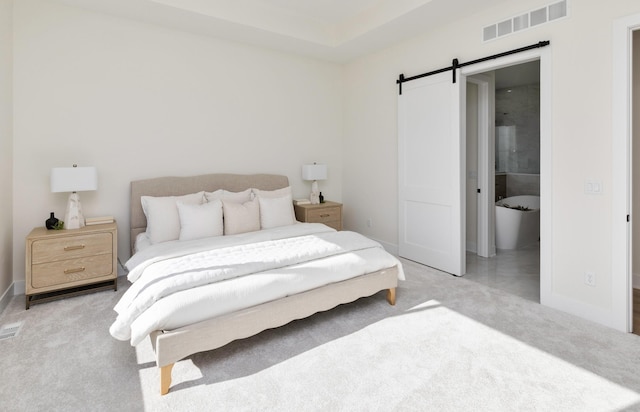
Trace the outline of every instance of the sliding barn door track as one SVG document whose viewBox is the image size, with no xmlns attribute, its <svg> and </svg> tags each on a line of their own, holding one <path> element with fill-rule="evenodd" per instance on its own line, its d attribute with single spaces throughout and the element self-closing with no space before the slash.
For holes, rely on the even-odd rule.
<svg viewBox="0 0 640 412">
<path fill-rule="evenodd" d="M 460 63 L 457 58 L 454 58 L 451 66 L 425 73 L 409 77 L 405 77 L 404 74 L 400 74 L 398 79 L 396 82 L 399 86 L 399 94 L 402 95 L 402 83 L 433 75 L 445 72 L 451 70 L 452 72 L 452 79 L 453 83 L 456 83 L 456 70 L 460 68 L 479 63 L 522 52 L 543 47 L 549 45 L 551 41 L 541 41 L 535 44 L 489 56 L 464 63 Z"/>
</svg>

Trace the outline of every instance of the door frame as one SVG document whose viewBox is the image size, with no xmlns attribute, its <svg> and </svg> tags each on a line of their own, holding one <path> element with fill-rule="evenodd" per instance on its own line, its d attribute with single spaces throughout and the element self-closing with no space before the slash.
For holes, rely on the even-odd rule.
<svg viewBox="0 0 640 412">
<path fill-rule="evenodd" d="M 493 207 L 495 196 L 495 167 L 491 167 L 495 161 L 495 151 L 488 148 L 495 147 L 495 80 L 493 76 L 483 74 L 469 75 L 466 80 L 478 86 L 478 98 L 477 157 L 477 187 L 480 191 L 477 201 L 477 231 L 476 252 L 479 256 L 488 258 L 496 255 L 495 242 L 495 215 Z"/>
<path fill-rule="evenodd" d="M 633 319 L 632 291 L 632 224 L 633 220 L 632 209 L 632 122 L 632 59 L 632 33 L 640 28 L 640 13 L 615 20 L 613 28 L 613 59 L 612 144 L 612 251 L 612 290 L 611 327 L 626 332 L 631 332 Z M 630 216 L 629 222 L 626 216 Z"/>
<path fill-rule="evenodd" d="M 552 186 L 552 138 L 551 82 L 552 78 L 551 59 L 551 47 L 544 47 L 502 57 L 462 68 L 461 73 L 467 77 L 509 66 L 540 60 L 540 198 L 541 202 L 540 219 L 540 235 L 541 239 L 540 252 L 540 303 L 547 306 L 559 308 L 564 307 L 562 299 L 553 296 L 552 283 L 552 237 L 553 219 Z"/>
</svg>

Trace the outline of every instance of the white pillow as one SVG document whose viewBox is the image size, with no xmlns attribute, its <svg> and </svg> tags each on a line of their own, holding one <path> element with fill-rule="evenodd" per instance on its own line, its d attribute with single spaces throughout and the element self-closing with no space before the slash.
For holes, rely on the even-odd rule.
<svg viewBox="0 0 640 412">
<path fill-rule="evenodd" d="M 210 202 L 213 200 L 219 200 L 238 203 L 244 203 L 249 201 L 253 199 L 252 193 L 251 189 L 247 189 L 241 192 L 233 192 L 221 189 L 219 189 L 213 192 L 205 192 L 206 201 Z"/>
<path fill-rule="evenodd" d="M 181 196 L 156 197 L 148 196 L 141 196 L 141 202 L 143 210 L 147 220 L 147 225 L 146 232 L 151 243 L 158 243 L 178 239 L 180 234 L 180 220 L 177 205 L 177 201 L 192 204 L 202 204 L 204 192 L 197 193 Z"/>
<path fill-rule="evenodd" d="M 224 228 L 224 235 L 230 235 L 260 230 L 260 221 L 259 204 L 257 199 L 255 199 L 250 201 L 242 203 L 235 203 L 237 202 L 223 200 Z"/>
<path fill-rule="evenodd" d="M 259 196 L 258 198 L 259 202 L 260 222 L 262 230 L 275 227 L 291 225 L 295 224 L 296 220 L 293 206 L 291 193 L 282 197 L 276 197 L 272 198 Z"/>
<path fill-rule="evenodd" d="M 179 213 L 181 229 L 180 228 L 179 240 L 190 240 L 223 235 L 223 217 L 222 202 L 218 199 L 211 202 L 200 204 L 191 204 L 178 201 L 177 205 Z"/>
<path fill-rule="evenodd" d="M 287 195 L 291 195 L 291 188 L 292 187 L 288 186 L 287 187 L 270 191 L 257 189 L 252 189 L 253 193 L 258 197 L 265 197 L 274 198 L 283 197 Z"/>
<path fill-rule="evenodd" d="M 251 189 L 259 200 L 260 206 L 260 212 L 261 228 L 265 229 L 274 227 L 291 225 L 296 222 L 292 199 L 291 189 L 290 186 L 270 191 L 257 189 Z"/>
<path fill-rule="evenodd" d="M 207 202 L 210 202 L 216 200 L 222 200 L 222 198 L 224 191 L 223 189 L 219 189 L 212 192 L 207 192 L 205 191 L 204 195 Z"/>
</svg>

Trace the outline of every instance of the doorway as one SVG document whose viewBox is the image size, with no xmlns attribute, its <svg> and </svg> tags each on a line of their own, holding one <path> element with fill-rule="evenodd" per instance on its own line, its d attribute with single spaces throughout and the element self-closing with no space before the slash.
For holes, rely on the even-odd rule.
<svg viewBox="0 0 640 412">
<path fill-rule="evenodd" d="M 484 59 L 456 68 L 452 65 L 453 79 L 448 69 L 409 77 L 399 76 L 398 119 L 398 204 L 399 216 L 398 251 L 401 256 L 458 276 L 466 274 L 466 215 L 466 116 L 466 86 L 468 77 L 518 64 L 536 61 L 540 62 L 540 235 L 540 303 L 557 308 L 561 297 L 552 294 L 552 198 L 551 171 L 552 167 L 551 120 L 551 53 L 545 41 L 524 50 Z M 487 215 L 495 209 L 486 207 Z M 490 236 L 490 226 L 486 233 Z"/>
<path fill-rule="evenodd" d="M 494 287 L 536 302 L 540 302 L 540 277 L 539 206 L 534 210 L 540 198 L 540 60 L 534 60 L 505 67 L 467 77 L 467 119 L 466 132 L 467 157 L 466 194 L 466 248 L 467 270 L 465 278 Z M 505 226 L 505 218 L 509 224 L 516 218 L 522 228 Z M 486 83 L 492 87 L 488 96 L 481 89 Z M 497 210 L 496 203 L 508 205 Z M 532 210 L 515 210 L 527 206 Z"/>
</svg>

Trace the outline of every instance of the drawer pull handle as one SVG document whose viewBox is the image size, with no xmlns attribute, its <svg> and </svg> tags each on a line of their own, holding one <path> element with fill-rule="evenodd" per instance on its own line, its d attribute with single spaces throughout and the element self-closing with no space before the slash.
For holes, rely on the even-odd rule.
<svg viewBox="0 0 640 412">
<path fill-rule="evenodd" d="M 321 218 L 325 218 L 331 216 L 330 214 L 321 214 L 320 216 Z"/>
<path fill-rule="evenodd" d="M 83 249 L 86 247 L 84 246 L 86 245 L 82 244 L 81 245 L 67 246 L 64 247 L 64 251 L 69 251 Z"/>
<path fill-rule="evenodd" d="M 78 267 L 80 268 L 65 269 L 64 272 L 66 274 L 68 274 L 82 272 L 85 270 L 85 267 Z"/>
</svg>

